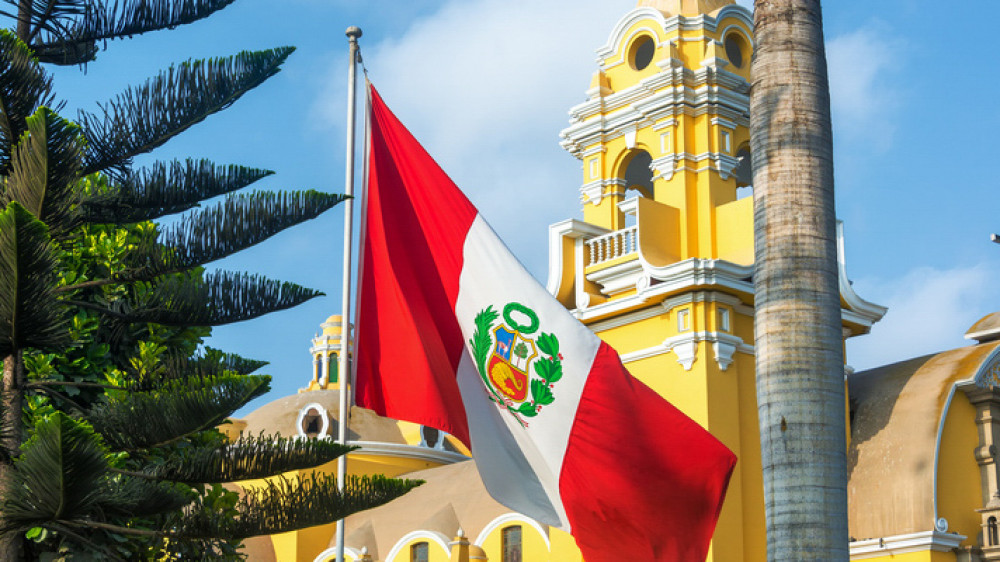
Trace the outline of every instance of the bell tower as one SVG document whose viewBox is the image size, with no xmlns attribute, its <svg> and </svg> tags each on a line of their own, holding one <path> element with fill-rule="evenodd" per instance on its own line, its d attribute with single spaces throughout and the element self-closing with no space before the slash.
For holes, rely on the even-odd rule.
<svg viewBox="0 0 1000 562">
<path fill-rule="evenodd" d="M 310 350 L 313 360 L 312 378 L 307 387 L 299 390 L 300 393 L 315 390 L 337 390 L 341 388 L 339 372 L 339 358 L 341 347 L 342 317 L 338 315 L 333 315 L 320 325 L 322 331 L 313 338 Z"/>
<path fill-rule="evenodd" d="M 561 134 L 563 147 L 582 162 L 582 220 L 570 219 L 550 226 L 549 290 L 584 323 L 617 350 L 632 373 L 722 440 L 739 457 L 710 551 L 709 560 L 766 560 L 766 552 L 753 348 L 753 207 L 749 142 L 750 63 L 754 45 L 751 12 L 729 0 L 642 0 L 613 27 L 606 44 L 597 50 L 597 66 L 584 102 L 570 109 L 570 124 Z M 858 298 L 849 285 L 840 255 L 840 269 L 845 337 L 865 333 L 886 309 Z"/>
</svg>

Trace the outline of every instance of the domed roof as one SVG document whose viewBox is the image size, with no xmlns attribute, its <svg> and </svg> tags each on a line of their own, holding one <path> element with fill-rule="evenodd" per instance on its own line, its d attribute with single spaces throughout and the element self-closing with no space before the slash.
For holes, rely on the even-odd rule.
<svg viewBox="0 0 1000 562">
<path fill-rule="evenodd" d="M 330 316 L 320 325 L 324 335 L 337 336 L 341 333 L 342 327 L 342 316 L 338 314 L 335 314 Z"/>
<path fill-rule="evenodd" d="M 995 312 L 985 316 L 972 325 L 966 333 L 964 338 L 975 340 L 980 343 L 1000 338 L 1000 312 Z"/>
<path fill-rule="evenodd" d="M 242 421 L 247 424 L 243 431 L 251 435 L 256 435 L 263 431 L 267 435 L 278 433 L 287 438 L 299 433 L 300 412 L 311 404 L 319 404 L 329 417 L 329 435 L 336 437 L 339 408 L 339 390 L 317 390 L 287 396 L 268 403 L 247 415 Z M 351 420 L 347 439 L 354 441 L 374 441 L 386 443 L 406 444 L 407 442 L 397 421 L 379 416 L 370 410 L 354 406 L 351 410 Z"/>
<path fill-rule="evenodd" d="M 998 342 L 986 345 L 968 346 L 851 374 L 848 379 L 852 417 L 850 427 L 851 435 L 848 451 L 848 498 L 850 535 L 860 539 L 903 535 L 927 530 L 928 524 L 934 524 L 936 513 L 934 502 L 937 475 L 940 425 L 953 395 L 950 391 L 956 383 L 971 380 L 987 363 Z"/>
<path fill-rule="evenodd" d="M 375 508 L 349 516 L 345 524 L 345 545 L 357 549 L 367 547 L 370 553 L 387 554 L 403 536 L 416 529 L 438 532 L 450 538 L 454 536 L 459 525 L 473 537 L 499 516 L 510 512 L 510 509 L 500 504 L 490 496 L 481 480 L 474 459 L 462 462 L 414 472 L 399 476 L 403 478 L 425 480 L 424 484 L 391 502 Z M 336 546 L 336 534 L 330 540 L 330 547 Z M 429 511 L 428 506 L 442 506 L 433 512 Z"/>
<path fill-rule="evenodd" d="M 695 16 L 701 14 L 709 14 L 727 5 L 734 4 L 735 0 L 639 0 L 637 6 L 640 7 L 651 7 L 658 10 L 669 17 L 674 15 Z"/>
</svg>

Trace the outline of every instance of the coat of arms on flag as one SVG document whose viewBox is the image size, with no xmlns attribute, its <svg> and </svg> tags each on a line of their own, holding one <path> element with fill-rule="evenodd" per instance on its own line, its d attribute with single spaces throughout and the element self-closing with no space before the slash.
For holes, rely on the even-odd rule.
<svg viewBox="0 0 1000 562">
<path fill-rule="evenodd" d="M 493 401 L 507 410 L 526 428 L 527 424 L 524 418 L 538 415 L 543 407 L 554 402 L 553 386 L 562 376 L 562 357 L 559 351 L 559 341 L 554 334 L 542 333 L 535 339 L 530 339 L 540 328 L 538 315 L 530 307 L 512 301 L 503 307 L 503 324 L 493 327 L 499 316 L 491 305 L 477 314 L 475 321 L 476 329 L 470 342 L 478 370 Z M 539 352 L 545 356 L 539 358 Z M 535 376 L 530 375 L 533 369 Z"/>
</svg>

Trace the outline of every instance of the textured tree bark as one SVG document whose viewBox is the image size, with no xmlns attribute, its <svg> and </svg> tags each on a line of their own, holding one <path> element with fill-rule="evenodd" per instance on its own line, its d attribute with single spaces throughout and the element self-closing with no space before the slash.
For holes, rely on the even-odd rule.
<svg viewBox="0 0 1000 562">
<path fill-rule="evenodd" d="M 29 17 L 31 12 L 31 0 L 19 0 L 18 6 L 18 18 L 16 32 L 18 38 L 27 43 L 30 30 L 30 21 Z"/>
<path fill-rule="evenodd" d="M 848 560 L 844 373 L 837 261 L 829 90 L 819 0 L 756 0 L 754 14 L 757 45 L 752 66 L 751 117 L 755 229 L 755 337 L 758 401 L 769 561 Z"/>
<path fill-rule="evenodd" d="M 0 499 L 8 497 L 7 490 L 13 459 L 19 452 L 23 430 L 22 418 L 25 375 L 22 357 L 20 351 L 4 358 L 2 386 L 0 390 L 0 449 Z M 13 533 L 0 539 L 0 560 L 14 562 L 23 560 L 23 535 Z M 0 522 L 2 522 L 2 512 L 0 512 Z"/>
</svg>

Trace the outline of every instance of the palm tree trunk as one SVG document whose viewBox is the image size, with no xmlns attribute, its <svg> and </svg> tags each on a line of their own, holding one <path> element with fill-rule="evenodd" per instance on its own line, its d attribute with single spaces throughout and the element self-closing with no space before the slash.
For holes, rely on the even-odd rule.
<svg viewBox="0 0 1000 562">
<path fill-rule="evenodd" d="M 19 0 L 18 7 L 18 18 L 16 32 L 18 38 L 27 43 L 30 29 L 31 0 Z"/>
<path fill-rule="evenodd" d="M 836 250 L 831 121 L 820 0 L 755 0 L 755 29 L 757 45 L 752 68 L 751 119 L 756 253 L 755 288 L 755 336 L 758 404 L 761 441 L 768 553 L 768 560 L 848 560 L 844 373 Z"/>
<path fill-rule="evenodd" d="M 9 484 L 9 474 L 12 469 L 12 459 L 19 453 L 23 433 L 22 420 L 25 375 L 23 359 L 19 350 L 3 359 L 3 377 L 0 392 L 0 459 L 0 498 L 9 497 L 6 489 Z M 0 539 L 0 560 L 16 562 L 23 559 L 23 535 L 12 533 Z M 0 512 L 0 523 L 2 523 L 2 512 Z"/>
</svg>

